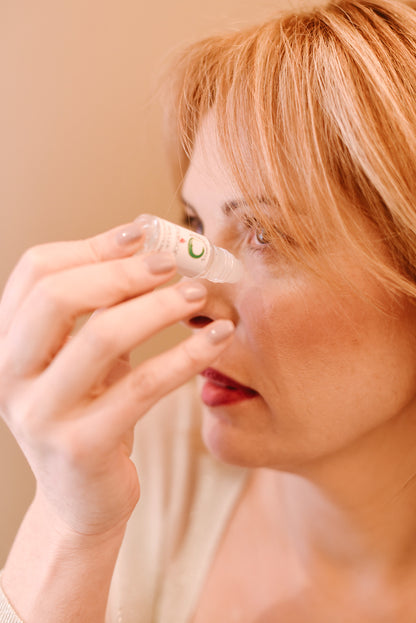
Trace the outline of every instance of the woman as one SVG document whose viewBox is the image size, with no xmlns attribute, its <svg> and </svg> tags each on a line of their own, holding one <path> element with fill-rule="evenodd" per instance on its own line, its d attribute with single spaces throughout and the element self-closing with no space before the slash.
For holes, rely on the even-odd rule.
<svg viewBox="0 0 416 623">
<path fill-rule="evenodd" d="M 42 246 L 27 253 L 10 279 L 1 307 L 1 411 L 29 460 L 38 482 L 36 497 L 19 532 L 3 574 L 2 621 L 49 622 L 193 622 L 396 622 L 416 619 L 414 526 L 416 518 L 415 471 L 416 401 L 415 279 L 416 267 L 416 15 L 411 7 L 391 0 L 341 0 L 311 11 L 294 12 L 247 31 L 209 39 L 194 46 L 175 62 L 170 139 L 178 173 L 184 172 L 181 191 L 189 225 L 238 256 L 245 269 L 240 283 L 216 285 L 196 280 L 155 290 L 175 273 L 170 255 L 136 255 L 142 234 L 137 222 L 87 241 Z M 125 354 L 153 333 L 178 320 L 186 321 L 194 333 L 186 342 L 130 371 Z M 200 397 L 187 385 L 161 401 L 152 413 L 140 418 L 162 397 L 202 371 Z M 67 339 L 76 316 L 101 308 L 72 340 Z M 129 456 L 133 446 L 133 428 L 139 419 L 133 453 L 142 487 Z"/>
</svg>

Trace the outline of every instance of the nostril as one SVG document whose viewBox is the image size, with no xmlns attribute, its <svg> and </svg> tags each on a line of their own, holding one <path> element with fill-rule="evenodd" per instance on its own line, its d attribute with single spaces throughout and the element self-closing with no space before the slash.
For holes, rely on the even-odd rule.
<svg viewBox="0 0 416 623">
<path fill-rule="evenodd" d="M 202 328 L 214 321 L 210 318 L 206 316 L 201 315 L 199 316 L 195 316 L 193 317 L 188 321 L 190 326 L 194 328 Z"/>
</svg>

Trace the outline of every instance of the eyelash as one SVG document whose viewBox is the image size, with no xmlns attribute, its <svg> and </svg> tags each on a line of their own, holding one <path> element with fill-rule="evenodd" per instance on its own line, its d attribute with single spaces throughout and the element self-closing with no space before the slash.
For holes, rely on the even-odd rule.
<svg viewBox="0 0 416 623">
<path fill-rule="evenodd" d="M 256 246 L 250 244 L 250 248 L 254 251 L 259 251 L 264 252 L 270 244 L 270 240 L 267 239 L 267 233 L 264 240 L 260 240 L 260 236 L 265 234 L 265 230 L 257 220 L 253 217 L 245 216 L 243 219 L 243 223 L 251 237 L 252 236 L 255 237 L 257 244 Z"/>
<path fill-rule="evenodd" d="M 201 219 L 196 215 L 186 212 L 183 213 L 182 224 L 193 231 L 202 235 L 204 234 L 204 228 Z"/>
<path fill-rule="evenodd" d="M 267 239 L 262 241 L 259 238 L 265 231 L 254 217 L 245 216 L 242 220 L 242 222 L 247 231 L 248 240 L 253 236 L 255 237 L 257 244 L 249 243 L 248 247 L 251 252 L 265 252 L 270 249 L 270 240 Z M 186 227 L 197 233 L 204 235 L 204 228 L 202 220 L 196 215 L 185 211 L 182 218 L 182 224 Z M 283 238 L 285 234 L 281 234 Z"/>
</svg>

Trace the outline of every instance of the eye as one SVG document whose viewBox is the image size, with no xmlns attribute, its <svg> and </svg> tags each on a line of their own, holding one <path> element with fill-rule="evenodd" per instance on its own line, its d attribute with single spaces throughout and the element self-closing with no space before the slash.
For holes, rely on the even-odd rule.
<svg viewBox="0 0 416 623">
<path fill-rule="evenodd" d="M 244 224 L 248 231 L 248 241 L 251 246 L 255 248 L 256 247 L 266 246 L 270 244 L 270 238 L 265 229 L 261 225 L 258 220 L 252 217 L 245 216 L 244 219 Z"/>
<path fill-rule="evenodd" d="M 262 224 L 255 218 L 251 216 L 243 218 L 245 226 L 248 230 L 248 242 L 252 249 L 260 251 L 272 248 L 273 245 L 276 250 L 276 244 L 279 240 L 286 245 L 297 246 L 295 240 L 290 236 L 276 227 L 273 226 L 273 234 L 262 226 Z"/>
<path fill-rule="evenodd" d="M 266 231 L 262 228 L 258 227 L 253 231 L 252 235 L 255 239 L 255 242 L 259 244 L 260 245 L 266 245 L 270 243 L 270 239 L 268 237 Z"/>
<path fill-rule="evenodd" d="M 203 223 L 195 211 L 191 208 L 187 207 L 183 214 L 183 225 L 189 229 L 193 231 L 202 235 L 204 234 L 204 228 Z"/>
</svg>

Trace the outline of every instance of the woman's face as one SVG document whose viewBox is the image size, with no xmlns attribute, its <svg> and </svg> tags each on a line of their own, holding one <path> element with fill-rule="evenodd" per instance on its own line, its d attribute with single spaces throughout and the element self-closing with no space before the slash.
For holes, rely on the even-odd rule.
<svg viewBox="0 0 416 623">
<path fill-rule="evenodd" d="M 243 223 L 251 217 L 222 161 L 212 125 L 208 119 L 199 134 L 183 187 L 183 199 L 192 225 L 199 229 L 215 244 L 229 249 L 242 261 L 245 270 L 243 279 L 238 284 L 207 284 L 210 295 L 203 313 L 208 319 L 229 318 L 236 324 L 235 338 L 214 365 L 216 371 L 256 391 L 255 396 L 222 388 L 221 378 L 213 372 L 213 379 L 202 379 L 204 408 L 203 435 L 207 447 L 222 460 L 243 465 L 276 467 L 290 469 L 323 457 L 361 441 L 380 427 L 406 422 L 415 413 L 416 367 L 415 308 L 404 300 L 394 302 L 384 290 L 345 249 L 334 249 L 333 253 L 342 258 L 345 275 L 355 284 L 357 292 L 346 286 L 334 288 L 303 268 L 273 254 L 258 232 Z"/>
</svg>

